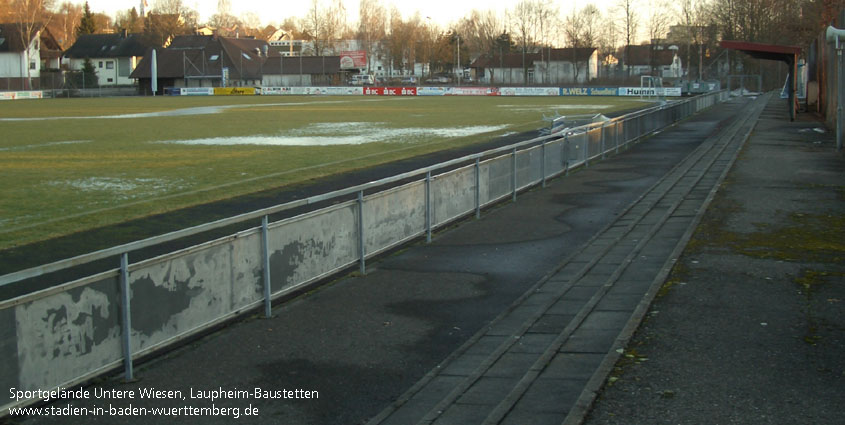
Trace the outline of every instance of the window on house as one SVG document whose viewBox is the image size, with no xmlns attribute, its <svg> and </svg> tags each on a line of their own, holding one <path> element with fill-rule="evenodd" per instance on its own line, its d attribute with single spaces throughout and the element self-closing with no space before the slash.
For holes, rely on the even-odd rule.
<svg viewBox="0 0 845 425">
<path fill-rule="evenodd" d="M 31 70 L 35 70 L 36 68 L 36 62 L 32 61 L 31 61 L 29 65 L 29 69 Z"/>
<path fill-rule="evenodd" d="M 113 83 L 113 78 L 108 78 L 107 81 L 109 83 Z"/>
<path fill-rule="evenodd" d="M 103 61 L 99 61 L 98 64 L 98 68 L 103 68 Z"/>
<path fill-rule="evenodd" d="M 114 69 L 114 62 L 112 61 L 107 61 L 106 64 L 106 69 Z"/>
</svg>

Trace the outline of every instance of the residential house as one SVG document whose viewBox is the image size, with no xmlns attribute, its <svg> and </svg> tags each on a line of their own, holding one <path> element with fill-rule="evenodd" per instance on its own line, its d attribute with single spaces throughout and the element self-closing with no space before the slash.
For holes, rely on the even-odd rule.
<svg viewBox="0 0 845 425">
<path fill-rule="evenodd" d="M 342 85 L 346 80 L 345 71 L 341 70 L 340 61 L 340 56 L 305 56 L 289 57 L 272 51 L 264 61 L 262 69 L 263 77 L 260 84 L 264 87 L 313 86 Z"/>
<path fill-rule="evenodd" d="M 159 91 L 166 87 L 186 88 L 191 87 L 253 87 L 261 84 L 264 63 L 269 53 L 269 44 L 265 41 L 252 38 L 236 38 L 201 35 L 175 36 L 168 48 L 156 48 L 157 74 Z M 149 93 L 151 86 L 151 55 L 147 54 L 129 78 L 137 79 L 142 92 Z"/>
<path fill-rule="evenodd" d="M 412 75 L 423 75 L 429 72 L 427 64 L 415 63 L 412 69 L 400 71 L 386 54 L 385 42 L 375 41 L 369 43 L 359 40 L 336 40 L 323 47 L 323 55 L 340 55 L 344 52 L 364 52 L 363 57 L 366 62 L 365 66 L 355 67 L 360 74 L 368 74 L 386 79 Z M 294 40 L 288 35 L 277 32 L 273 37 L 279 39 L 271 39 L 270 43 L 271 47 L 282 55 L 294 57 L 302 55 L 306 56 L 315 52 L 314 42 L 309 40 Z"/>
<path fill-rule="evenodd" d="M 530 84 L 534 83 L 534 64 L 535 60 L 539 61 L 540 57 L 539 53 L 507 53 L 502 55 L 485 56 L 481 56 L 474 61 L 469 66 L 478 81 L 485 84 L 504 85 L 521 85 L 526 82 Z"/>
<path fill-rule="evenodd" d="M 656 45 L 632 45 L 622 48 L 621 57 L 624 58 L 623 63 L 623 71 L 629 72 L 631 76 L 641 75 L 658 76 L 664 78 L 680 78 L 683 74 L 682 63 L 680 58 L 677 53 L 677 49 L 672 46 L 668 48 Z"/>
<path fill-rule="evenodd" d="M 59 59 L 61 52 L 59 45 L 48 29 L 35 30 L 30 37 L 26 37 L 21 24 L 15 23 L 0 24 L 0 90 L 35 90 L 40 89 L 40 78 L 42 69 L 59 69 Z M 34 28 L 40 28 L 37 24 Z"/>
<path fill-rule="evenodd" d="M 536 53 L 508 53 L 503 55 L 485 56 L 479 57 L 470 66 L 481 83 L 501 85 L 521 85 L 525 83 L 541 85 L 570 84 L 585 84 L 598 77 L 598 54 L 596 48 L 563 48 L 547 50 Z"/>
<path fill-rule="evenodd" d="M 535 81 L 540 84 L 586 84 L 598 77 L 599 62 L 597 49 L 593 47 L 586 47 L 582 48 L 568 48 L 552 49 L 546 52 L 548 58 L 546 62 L 535 62 Z"/>
<path fill-rule="evenodd" d="M 87 34 L 79 36 L 75 43 L 63 54 L 69 69 L 75 71 L 82 70 L 86 59 L 90 60 L 96 71 L 99 86 L 122 86 L 136 84 L 130 76 L 149 48 L 154 47 L 143 34 L 129 34 L 125 32 L 110 34 Z"/>
</svg>

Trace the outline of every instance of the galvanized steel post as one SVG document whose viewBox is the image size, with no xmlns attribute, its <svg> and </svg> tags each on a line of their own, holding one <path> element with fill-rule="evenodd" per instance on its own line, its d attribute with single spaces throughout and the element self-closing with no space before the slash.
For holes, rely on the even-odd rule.
<svg viewBox="0 0 845 425">
<path fill-rule="evenodd" d="M 600 128 L 600 134 L 601 158 L 604 159 L 606 158 L 605 149 L 605 125 L 603 122 Z"/>
<path fill-rule="evenodd" d="M 360 272 L 362 275 L 366 274 L 365 253 L 364 228 L 364 207 L 363 190 L 358 192 L 357 202 L 358 204 L 358 231 L 359 241 L 358 241 L 360 257 Z"/>
<path fill-rule="evenodd" d="M 480 158 L 476 158 L 475 163 L 475 202 L 476 206 L 475 211 L 475 215 L 476 219 L 480 219 L 481 204 L 480 199 Z"/>
<path fill-rule="evenodd" d="M 263 272 L 264 288 L 264 295 L 265 317 L 269 319 L 272 315 L 271 296 L 270 256 L 269 249 L 268 215 L 262 217 L 261 233 L 262 235 Z"/>
<path fill-rule="evenodd" d="M 587 168 L 589 167 L 589 153 L 590 141 L 589 132 L 584 132 L 586 133 L 582 133 L 584 141 L 584 167 Z"/>
<path fill-rule="evenodd" d="M 430 171 L 426 173 L 425 186 L 425 215 L 426 237 L 426 242 L 430 243 L 432 239 L 432 224 L 431 191 L 431 173 Z"/>
<path fill-rule="evenodd" d="M 618 154 L 619 152 L 619 129 L 621 122 L 622 121 L 615 121 L 613 126 L 614 130 L 614 135 L 615 153 Z"/>
<path fill-rule="evenodd" d="M 516 157 L 516 148 L 514 148 L 511 155 L 512 159 L 511 161 L 512 165 L 512 201 L 515 202 L 517 197 L 517 180 Z"/>
<path fill-rule="evenodd" d="M 120 281 L 122 308 L 122 345 L 124 357 L 125 380 L 130 381 L 134 379 L 134 376 L 131 347 L 131 314 L 129 285 L 128 266 L 128 253 L 122 253 L 120 261 Z"/>
<path fill-rule="evenodd" d="M 570 152 L 569 154 L 570 145 L 568 135 L 565 135 L 564 138 L 563 146 L 564 156 L 564 163 L 565 175 L 569 175 Z"/>
<path fill-rule="evenodd" d="M 639 142 L 643 134 L 642 131 L 642 115 L 637 116 L 637 142 Z"/>
<path fill-rule="evenodd" d="M 541 185 L 544 189 L 546 186 L 546 172 L 545 168 L 546 162 L 546 141 L 543 141 L 541 145 L 541 171 L 542 181 Z"/>
</svg>

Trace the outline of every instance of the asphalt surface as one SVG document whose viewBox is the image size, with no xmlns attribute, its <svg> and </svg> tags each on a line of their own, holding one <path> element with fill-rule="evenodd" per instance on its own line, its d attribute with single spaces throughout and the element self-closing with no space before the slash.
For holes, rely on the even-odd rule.
<svg viewBox="0 0 845 425">
<path fill-rule="evenodd" d="M 669 279 L 662 293 L 651 306 L 646 319 L 616 364 L 585 424 L 842 424 L 845 407 L 845 278 L 845 157 L 835 151 L 835 137 L 815 117 L 804 114 L 792 123 L 786 119 L 786 105 L 778 99 L 771 100 Z"/>
<path fill-rule="evenodd" d="M 609 229 L 692 152 L 729 127 L 751 102 L 742 98 L 715 107 L 602 162 L 519 196 L 518 200 L 484 211 L 481 220 L 469 220 L 436 234 L 432 244 L 421 242 L 371 264 L 367 276 L 350 275 L 275 308 L 273 319 L 246 319 L 136 367 L 137 382 L 123 383 L 119 377 L 107 378 L 85 388 L 92 392 L 113 389 L 136 391 L 132 400 L 112 397 L 64 400 L 45 406 L 107 409 L 99 415 L 13 418 L 12 423 L 232 423 L 232 412 L 218 411 L 195 417 L 182 409 L 179 416 L 153 416 L 152 407 L 238 408 L 240 416 L 248 407 L 257 408 L 257 416 L 241 416 L 236 422 L 296 424 L 357 424 L 382 416 L 436 370 L 455 365 L 456 356 L 550 276 L 564 272 L 561 261 L 583 252 L 598 234 Z M 658 307 L 684 294 L 673 306 L 649 312 L 643 329 L 635 335 L 616 369 L 610 367 L 612 385 L 605 386 L 589 419 L 593 423 L 748 423 L 738 410 L 752 394 L 772 402 L 756 404 L 748 412 L 778 424 L 777 410 L 795 409 L 794 418 L 809 408 L 821 419 L 842 411 L 843 349 L 842 292 L 842 156 L 832 153 L 830 137 L 813 132 L 816 122 L 784 123 L 778 102 L 773 100 L 709 210 L 713 210 L 730 193 L 730 204 L 705 215 L 692 247 L 703 252 L 693 259 L 688 249 L 669 281 L 677 283 L 655 302 Z M 765 225 L 768 217 L 779 218 L 785 230 L 775 240 L 796 238 L 788 224 L 809 222 L 808 235 L 841 235 L 837 240 L 807 238 L 806 246 L 822 250 L 809 262 L 788 254 L 776 259 L 752 258 L 724 245 L 742 231 L 781 229 Z M 561 388 L 547 385 L 540 391 L 537 411 L 550 411 L 541 403 L 553 404 Z M 140 399 L 140 389 L 181 391 L 174 398 Z M 590 407 L 581 390 L 580 403 L 568 420 L 579 423 Z M 221 389 L 244 398 L 191 398 Z M 753 252 L 766 238 L 750 236 L 740 252 Z M 581 373 L 592 382 L 604 382 L 600 369 Z M 534 327 L 534 336 L 553 335 L 551 325 Z M 283 399 L 256 397 L 255 388 L 270 391 Z M 523 424 L 553 417 L 529 412 Z M 749 294 L 747 279 L 765 286 Z M 696 308 L 687 305 L 707 297 L 716 297 Z M 129 406 L 147 411 L 108 411 Z M 647 330 L 659 322 L 665 327 L 652 333 Z M 723 230 L 731 236 L 703 237 Z M 789 280 L 806 275 L 800 286 Z M 455 385 L 446 385 L 440 392 L 447 395 Z M 761 177 L 773 184 L 759 187 Z M 792 316 L 776 313 L 792 308 Z M 643 379 L 657 380 L 641 387 Z M 755 273 L 766 277 L 746 279 Z"/>
</svg>

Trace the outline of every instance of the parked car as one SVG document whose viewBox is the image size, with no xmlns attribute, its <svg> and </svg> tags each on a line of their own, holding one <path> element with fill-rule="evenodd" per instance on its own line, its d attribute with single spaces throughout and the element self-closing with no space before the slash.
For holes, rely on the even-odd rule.
<svg viewBox="0 0 845 425">
<path fill-rule="evenodd" d="M 356 75 L 353 75 L 351 80 L 349 84 L 355 86 L 370 86 L 375 85 L 375 80 L 373 76 L 364 74 L 360 74 Z"/>
<path fill-rule="evenodd" d="M 426 80 L 428 83 L 443 84 L 447 84 L 450 82 L 450 78 L 444 75 L 436 75 L 431 77 Z"/>
<path fill-rule="evenodd" d="M 418 81 L 417 77 L 413 76 L 406 76 L 408 77 L 403 77 L 400 82 L 403 85 L 417 85 Z"/>
</svg>

